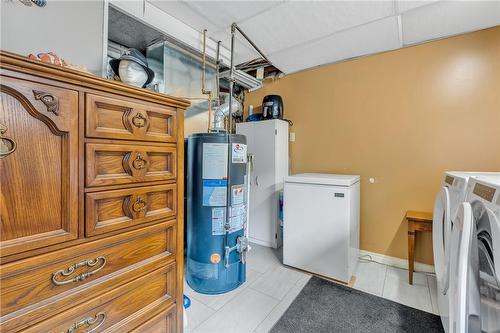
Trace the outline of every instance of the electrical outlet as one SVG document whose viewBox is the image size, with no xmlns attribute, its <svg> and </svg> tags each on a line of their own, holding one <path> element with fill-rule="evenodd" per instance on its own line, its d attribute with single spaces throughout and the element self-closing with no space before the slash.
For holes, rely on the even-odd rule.
<svg viewBox="0 0 500 333">
<path fill-rule="evenodd" d="M 295 132 L 290 132 L 289 135 L 289 141 L 291 142 L 295 142 Z"/>
</svg>

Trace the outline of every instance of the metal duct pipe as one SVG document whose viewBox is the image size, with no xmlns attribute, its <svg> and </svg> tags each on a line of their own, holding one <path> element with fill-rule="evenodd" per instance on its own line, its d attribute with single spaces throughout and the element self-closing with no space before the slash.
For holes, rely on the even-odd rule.
<svg viewBox="0 0 500 333">
<path fill-rule="evenodd" d="M 211 132 L 216 132 L 227 131 L 224 125 L 224 121 L 225 117 L 229 116 L 229 102 L 226 102 L 216 108 L 212 113 L 213 117 L 211 121 L 211 126 L 210 128 Z M 234 98 L 232 100 L 232 107 L 231 107 L 233 114 L 242 109 L 242 106 L 240 102 Z"/>
</svg>

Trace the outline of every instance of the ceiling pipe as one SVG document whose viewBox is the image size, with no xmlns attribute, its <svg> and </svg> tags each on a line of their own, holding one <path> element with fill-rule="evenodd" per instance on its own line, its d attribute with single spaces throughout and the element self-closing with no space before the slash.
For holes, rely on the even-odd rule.
<svg viewBox="0 0 500 333">
<path fill-rule="evenodd" d="M 235 23 L 232 23 L 231 27 L 231 31 L 236 30 L 242 35 L 257 52 L 261 55 L 264 60 L 266 60 L 269 65 L 272 65 L 272 63 L 265 55 L 256 45 L 246 34 L 246 33 L 242 31 L 240 27 Z"/>
</svg>

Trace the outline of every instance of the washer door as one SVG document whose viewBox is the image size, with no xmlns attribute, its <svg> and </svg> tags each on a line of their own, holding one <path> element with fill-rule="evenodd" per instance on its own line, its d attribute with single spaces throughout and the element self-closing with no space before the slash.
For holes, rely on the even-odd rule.
<svg viewBox="0 0 500 333">
<path fill-rule="evenodd" d="M 472 271 L 469 266 L 470 262 L 469 258 L 470 256 L 473 231 L 473 219 L 472 208 L 470 203 L 465 202 L 460 205 L 457 216 L 454 222 L 453 229 L 450 236 L 449 247 L 449 251 L 454 254 L 450 258 L 450 268 L 449 272 L 450 280 L 449 291 L 448 289 L 450 310 L 449 332 L 459 333 L 478 332 L 477 330 L 468 330 L 468 323 L 469 314 L 468 299 L 470 295 L 468 291 L 469 282 L 470 278 L 469 273 Z"/>
<path fill-rule="evenodd" d="M 447 187 L 443 187 L 436 197 L 433 213 L 433 248 L 435 269 L 439 293 L 446 295 L 449 287 L 449 241 L 452 225 L 449 214 L 450 210 L 450 194 Z M 447 309 L 442 309 L 443 305 L 439 307 L 440 313 L 447 312 Z"/>
<path fill-rule="evenodd" d="M 479 307 L 477 315 L 480 319 L 480 326 L 481 332 L 500 332 L 500 262 L 500 222 L 493 212 L 489 209 L 480 201 L 476 201 L 471 204 L 475 221 L 474 228 L 474 238 L 472 241 L 471 266 L 476 283 L 471 286 L 471 303 L 475 304 Z M 470 318 L 470 321 L 475 319 Z"/>
</svg>

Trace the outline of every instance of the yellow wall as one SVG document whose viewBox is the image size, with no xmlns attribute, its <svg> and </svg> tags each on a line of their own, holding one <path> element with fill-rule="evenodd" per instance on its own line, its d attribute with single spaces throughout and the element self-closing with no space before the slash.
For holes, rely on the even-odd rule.
<svg viewBox="0 0 500 333">
<path fill-rule="evenodd" d="M 279 94 L 284 98 L 285 117 L 295 122 L 290 132 L 296 132 L 296 141 L 290 144 L 292 173 L 313 172 L 361 174 L 361 249 L 402 258 L 407 258 L 407 228 L 403 220 L 405 210 L 431 210 L 444 170 L 465 170 L 500 171 L 500 26 L 490 29 L 296 73 L 274 82 L 266 82 L 265 87 L 247 95 L 246 105 L 260 106 L 264 94 Z M 416 261 L 432 263 L 432 236 L 428 234 L 417 239 Z M 369 177 L 376 179 L 374 184 L 369 183 Z"/>
</svg>

